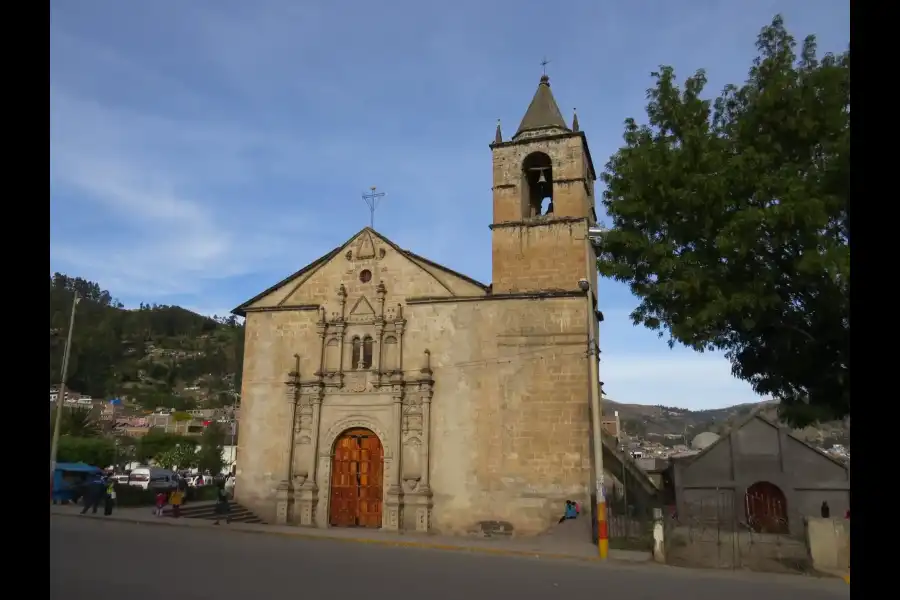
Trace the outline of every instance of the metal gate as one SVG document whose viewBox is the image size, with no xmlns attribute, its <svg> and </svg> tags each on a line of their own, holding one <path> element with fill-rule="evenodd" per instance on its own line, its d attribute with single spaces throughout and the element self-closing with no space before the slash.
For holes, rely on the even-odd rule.
<svg viewBox="0 0 900 600">
<path fill-rule="evenodd" d="M 672 509 L 666 517 L 665 536 L 667 562 L 677 566 L 733 569 L 746 569 L 770 572 L 802 572 L 809 568 L 808 550 L 802 537 L 791 537 L 787 507 L 776 494 L 760 493 L 751 487 L 748 494 L 735 495 L 734 490 L 689 490 L 693 494 L 682 505 L 680 513 Z"/>
</svg>

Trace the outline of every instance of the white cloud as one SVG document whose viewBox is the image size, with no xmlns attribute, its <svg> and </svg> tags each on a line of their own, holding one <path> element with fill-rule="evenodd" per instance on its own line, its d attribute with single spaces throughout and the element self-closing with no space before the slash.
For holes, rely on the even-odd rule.
<svg viewBox="0 0 900 600">
<path fill-rule="evenodd" d="M 225 123 L 181 121 L 102 106 L 51 87 L 51 188 L 59 199 L 50 202 L 73 202 L 77 196 L 78 207 L 56 207 L 76 211 L 85 219 L 92 213 L 114 222 L 113 229 L 94 233 L 65 232 L 51 241 L 51 257 L 77 271 L 89 275 L 122 295 L 186 293 L 197 290 L 204 278 L 224 278 L 252 271 L 259 262 L 285 256 L 288 243 L 296 247 L 296 234 L 304 232 L 305 214 L 299 207 L 278 207 L 282 217 L 274 222 L 245 207 L 265 205 L 265 201 L 253 203 L 217 190 L 247 182 L 258 172 L 246 155 L 255 148 L 267 148 L 282 163 L 305 159 L 304 152 L 280 139 Z"/>
</svg>

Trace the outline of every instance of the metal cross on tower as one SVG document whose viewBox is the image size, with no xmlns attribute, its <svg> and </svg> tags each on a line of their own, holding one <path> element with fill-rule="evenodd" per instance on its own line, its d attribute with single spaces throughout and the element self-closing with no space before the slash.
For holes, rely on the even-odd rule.
<svg viewBox="0 0 900 600">
<path fill-rule="evenodd" d="M 374 230 L 374 217 L 375 211 L 381 198 L 385 196 L 384 192 L 376 193 L 376 186 L 372 186 L 369 193 L 361 195 L 370 210 L 370 227 Z"/>
<path fill-rule="evenodd" d="M 545 77 L 546 75 L 546 67 L 551 61 L 544 57 L 540 64 L 541 64 L 542 68 L 542 73 Z"/>
</svg>

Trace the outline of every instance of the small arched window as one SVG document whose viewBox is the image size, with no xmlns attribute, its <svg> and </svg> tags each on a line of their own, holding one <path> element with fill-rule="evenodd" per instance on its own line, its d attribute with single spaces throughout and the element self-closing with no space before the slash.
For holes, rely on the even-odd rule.
<svg viewBox="0 0 900 600">
<path fill-rule="evenodd" d="M 372 365 L 373 349 L 373 339 L 368 335 L 364 337 L 362 344 L 362 360 L 361 369 L 370 369 Z"/>
<path fill-rule="evenodd" d="M 362 354 L 362 345 L 361 341 L 359 337 L 353 337 L 352 340 L 351 365 L 351 369 L 357 369 L 362 368 L 361 364 Z"/>
</svg>

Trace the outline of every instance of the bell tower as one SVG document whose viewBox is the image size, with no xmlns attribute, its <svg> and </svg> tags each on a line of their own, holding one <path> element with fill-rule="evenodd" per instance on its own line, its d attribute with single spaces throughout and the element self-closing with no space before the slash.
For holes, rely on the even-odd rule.
<svg viewBox="0 0 900 600">
<path fill-rule="evenodd" d="M 499 122 L 491 148 L 493 161 L 492 293 L 507 293 L 576 290 L 580 279 L 587 278 L 596 290 L 595 256 L 588 237 L 588 227 L 596 223 L 594 191 L 596 176 L 585 134 L 580 131 L 576 114 L 570 128 L 565 122 L 550 88 L 549 76 L 543 75 L 532 100 L 514 136 L 508 141 L 503 140 Z"/>
</svg>

